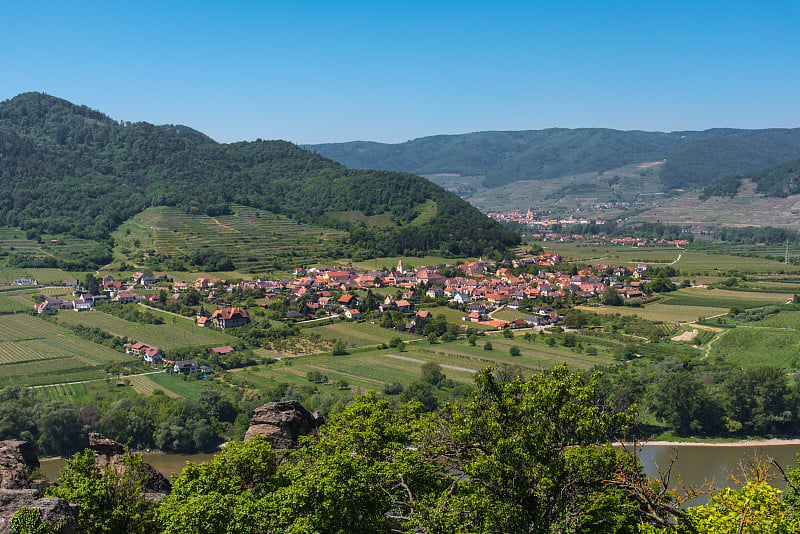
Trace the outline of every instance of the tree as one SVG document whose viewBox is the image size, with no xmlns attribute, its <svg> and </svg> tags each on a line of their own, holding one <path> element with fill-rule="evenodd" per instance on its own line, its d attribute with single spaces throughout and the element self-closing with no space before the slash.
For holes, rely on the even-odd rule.
<svg viewBox="0 0 800 534">
<path fill-rule="evenodd" d="M 608 286 L 604 292 L 601 298 L 601 302 L 605 305 L 614 306 L 621 306 L 623 303 L 623 299 L 617 290 L 617 289 L 612 286 Z"/>
<path fill-rule="evenodd" d="M 781 499 L 779 490 L 770 486 L 766 481 L 749 480 L 740 488 L 726 488 L 712 495 L 707 505 L 688 509 L 687 518 L 698 532 L 714 534 L 718 533 L 753 534 L 769 533 L 776 534 L 788 534 L 800 531 L 800 518 L 796 510 Z"/>
<path fill-rule="evenodd" d="M 509 354 L 514 357 L 520 356 L 521 354 L 520 348 L 516 346 L 511 346 L 509 350 Z"/>
<path fill-rule="evenodd" d="M 446 379 L 446 375 L 442 371 L 440 365 L 434 362 L 427 362 L 421 366 L 421 380 L 426 383 L 430 384 L 435 387 L 437 386 Z"/>
<path fill-rule="evenodd" d="M 507 327 L 502 330 L 503 337 L 508 339 L 512 339 L 514 338 L 514 334 L 511 330 L 511 329 Z"/>
<path fill-rule="evenodd" d="M 114 534 L 122 532 L 137 534 L 144 534 L 156 532 L 155 505 L 144 498 L 144 490 L 148 475 L 141 456 L 128 452 L 122 454 L 121 463 L 124 468 L 109 467 L 101 471 L 95 464 L 96 453 L 90 449 L 76 454 L 66 462 L 57 481 L 57 485 L 49 487 L 46 494 L 52 497 L 58 497 L 79 505 L 81 509 L 78 522 L 77 533 L 105 533 Z"/>
<path fill-rule="evenodd" d="M 471 346 L 475 346 L 477 341 L 477 336 L 474 334 L 470 334 L 467 339 L 469 345 Z"/>
<path fill-rule="evenodd" d="M 191 463 L 173 479 L 172 493 L 164 498 L 158 511 L 158 517 L 164 524 L 166 534 L 186 534 L 201 532 L 212 534 L 247 533 L 256 531 L 268 522 L 267 514 L 258 508 L 258 501 L 278 486 L 276 454 L 264 439 L 256 438 L 249 442 L 231 442 L 209 462 L 199 464 Z"/>
<path fill-rule="evenodd" d="M 449 492 L 440 495 L 426 513 L 424 525 L 428 532 L 633 532 L 644 515 L 622 489 L 609 487 L 604 481 L 611 480 L 618 469 L 631 464 L 631 459 L 609 446 L 596 446 L 625 433 L 633 422 L 632 413 L 613 413 L 601 404 L 597 395 L 597 374 L 584 384 L 579 376 L 562 365 L 524 380 L 518 377 L 504 383 L 498 381 L 489 369 L 483 369 L 476 379 L 478 387 L 470 404 L 450 405 L 439 415 L 434 415 L 426 439 L 419 441 L 422 451 L 436 456 L 452 469 L 463 474 Z"/>
<path fill-rule="evenodd" d="M 491 342 L 490 341 L 486 341 L 483 346 L 483 349 L 489 351 L 493 349 L 493 346 Z"/>
<path fill-rule="evenodd" d="M 332 348 L 332 354 L 335 356 L 346 355 L 347 353 L 346 347 L 343 341 L 337 338 L 334 342 Z"/>
<path fill-rule="evenodd" d="M 671 426 L 679 435 L 704 434 L 714 431 L 720 425 L 720 410 L 718 405 L 709 393 L 705 385 L 695 373 L 681 367 L 671 367 L 665 366 L 657 376 L 651 388 L 650 395 L 651 406 L 656 416 Z"/>
</svg>

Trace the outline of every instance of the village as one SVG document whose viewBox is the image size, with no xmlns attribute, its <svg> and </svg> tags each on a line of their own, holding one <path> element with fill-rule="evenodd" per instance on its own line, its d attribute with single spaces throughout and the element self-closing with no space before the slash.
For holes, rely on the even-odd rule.
<svg viewBox="0 0 800 534">
<path fill-rule="evenodd" d="M 401 259 L 394 269 L 362 271 L 340 267 L 296 268 L 292 278 L 264 279 L 231 283 L 222 279 L 199 277 L 193 282 L 171 281 L 165 273 L 135 273 L 127 280 L 115 280 L 112 275 L 98 276 L 91 291 L 72 279 L 64 282 L 75 298 L 71 300 L 42 295 L 34 310 L 40 315 L 64 311 L 88 312 L 103 304 L 137 304 L 167 311 L 172 303 L 191 301 L 196 306 L 182 311 L 184 315 L 191 312 L 197 328 L 217 328 L 226 332 L 248 325 L 253 319 L 253 310 L 269 308 L 269 302 L 282 302 L 286 310 L 278 318 L 290 325 L 323 320 L 369 321 L 405 332 L 429 335 L 436 304 L 462 311 L 458 333 L 464 334 L 478 326 L 484 331 L 523 328 L 541 328 L 558 323 L 563 317 L 564 309 L 575 303 L 617 299 L 616 304 L 638 305 L 648 294 L 648 265 L 642 264 L 634 268 L 598 264 L 580 269 L 572 265 L 568 271 L 556 269 L 563 260 L 559 255 L 542 254 L 515 260 L 504 265 L 482 259 L 438 267 L 406 268 Z M 140 342 L 128 342 L 124 347 L 126 352 L 151 365 L 166 367 L 173 373 L 211 375 L 214 371 L 194 360 L 168 360 L 160 349 Z M 512 320 L 495 319 L 494 313 L 503 308 L 520 311 L 522 317 Z M 209 348 L 221 357 L 234 350 L 231 346 Z M 233 306 L 230 301 L 238 301 L 240 305 Z M 255 305 L 254 297 L 262 302 Z M 246 294 L 246 303 L 240 302 Z"/>
</svg>

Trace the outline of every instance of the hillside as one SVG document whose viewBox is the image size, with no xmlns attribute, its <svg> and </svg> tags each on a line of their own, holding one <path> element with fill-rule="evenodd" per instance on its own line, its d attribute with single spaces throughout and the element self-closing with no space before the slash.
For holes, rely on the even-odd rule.
<svg viewBox="0 0 800 534">
<path fill-rule="evenodd" d="M 449 254 L 479 254 L 515 245 L 519 238 L 455 195 L 419 176 L 398 172 L 353 170 L 284 141 L 263 141 L 220 144 L 201 133 L 183 126 L 156 126 L 146 123 L 117 122 L 92 109 L 39 93 L 25 93 L 0 104 L 0 225 L 23 228 L 30 238 L 43 234 L 68 234 L 82 238 L 103 241 L 126 220 L 152 206 L 175 207 L 187 213 L 214 216 L 231 214 L 232 203 L 289 217 L 299 223 L 348 231 L 340 249 L 345 253 L 362 255 L 387 255 L 434 250 Z M 381 216 L 379 225 L 368 224 L 373 216 Z"/>
<path fill-rule="evenodd" d="M 718 177 L 735 173 L 745 173 L 800 157 L 800 129 L 769 129 L 761 130 L 717 129 L 666 133 L 601 129 L 547 129 L 543 130 L 508 132 L 481 132 L 457 135 L 425 137 L 398 144 L 362 142 L 310 145 L 303 147 L 352 167 L 395 170 L 422 174 L 455 173 L 469 177 L 481 176 L 484 187 L 493 188 L 524 180 L 545 180 L 591 172 L 602 172 L 627 165 L 654 160 L 666 160 L 659 178 L 666 190 L 703 185 Z"/>
</svg>

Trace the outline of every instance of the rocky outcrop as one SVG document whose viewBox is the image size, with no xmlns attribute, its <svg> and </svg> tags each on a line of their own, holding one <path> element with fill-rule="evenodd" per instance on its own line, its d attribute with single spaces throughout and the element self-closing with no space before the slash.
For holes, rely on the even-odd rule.
<svg viewBox="0 0 800 534">
<path fill-rule="evenodd" d="M 297 448 L 299 436 L 311 434 L 325 422 L 319 413 L 312 414 L 296 400 L 287 401 L 271 402 L 255 409 L 245 436 L 245 441 L 251 440 L 253 436 L 258 435 L 265 437 L 272 445 L 273 449 Z"/>
<path fill-rule="evenodd" d="M 11 519 L 17 511 L 23 508 L 34 508 L 39 510 L 41 518 L 53 525 L 59 525 L 58 534 L 73 534 L 76 528 L 79 508 L 63 499 L 44 497 L 44 491 L 48 484 L 42 480 L 29 480 L 30 471 L 38 468 L 40 464 L 31 444 L 25 441 L 8 440 L 0 442 L 0 534 L 9 532 Z"/>
<path fill-rule="evenodd" d="M 121 470 L 127 468 L 122 462 L 122 455 L 125 449 L 123 445 L 98 433 L 89 433 L 89 447 L 97 453 L 95 460 L 95 464 L 101 471 L 108 469 Z M 145 463 L 144 466 L 146 471 L 147 477 L 145 484 L 145 490 L 146 498 L 157 501 L 167 494 L 171 491 L 171 484 L 167 478 L 149 464 Z"/>
</svg>

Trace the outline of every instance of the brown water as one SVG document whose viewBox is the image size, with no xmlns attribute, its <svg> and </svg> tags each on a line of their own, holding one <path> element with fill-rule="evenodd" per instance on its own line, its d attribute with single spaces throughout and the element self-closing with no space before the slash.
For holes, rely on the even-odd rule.
<svg viewBox="0 0 800 534">
<path fill-rule="evenodd" d="M 213 458 L 214 454 L 191 454 L 187 455 L 179 454 L 171 454 L 148 452 L 142 453 L 144 461 L 148 463 L 163 474 L 169 477 L 173 474 L 179 472 L 190 462 L 198 463 L 207 461 Z M 56 479 L 65 462 L 63 459 L 47 459 L 41 461 L 41 469 L 49 481 L 52 481 Z"/>
<path fill-rule="evenodd" d="M 657 477 L 659 466 L 663 469 L 667 467 L 672 457 L 677 457 L 672 469 L 673 475 L 671 480 L 673 485 L 680 479 L 685 484 L 701 485 L 706 479 L 714 479 L 717 487 L 728 487 L 733 485 L 728 476 L 741 465 L 745 466 L 759 459 L 774 458 L 785 468 L 798 465 L 797 455 L 800 451 L 800 445 L 738 446 L 703 446 L 683 445 L 675 446 L 647 445 L 640 450 L 639 457 L 643 464 L 648 475 Z M 188 462 L 203 462 L 212 459 L 213 454 L 195 454 L 189 455 L 154 453 L 143 453 L 144 460 L 167 476 L 182 470 Z M 41 461 L 41 468 L 49 480 L 55 480 L 65 461 L 57 458 Z M 770 482 L 780 489 L 785 489 L 785 484 L 779 477 Z"/>
<path fill-rule="evenodd" d="M 736 446 L 695 446 L 689 445 L 671 446 L 649 445 L 642 448 L 639 454 L 640 459 L 648 475 L 656 477 L 660 468 L 663 470 L 667 468 L 671 459 L 676 458 L 672 468 L 671 487 L 676 487 L 679 480 L 685 485 L 691 484 L 699 487 L 707 480 L 713 480 L 717 487 L 736 487 L 729 475 L 740 472 L 740 467 L 748 468 L 759 460 L 774 459 L 785 469 L 789 467 L 797 467 L 798 463 L 797 455 L 800 451 L 800 445 Z M 786 488 L 786 482 L 779 476 L 769 481 L 771 485 L 782 490 Z M 700 498 L 689 502 L 690 505 L 704 504 L 707 499 Z"/>
</svg>

